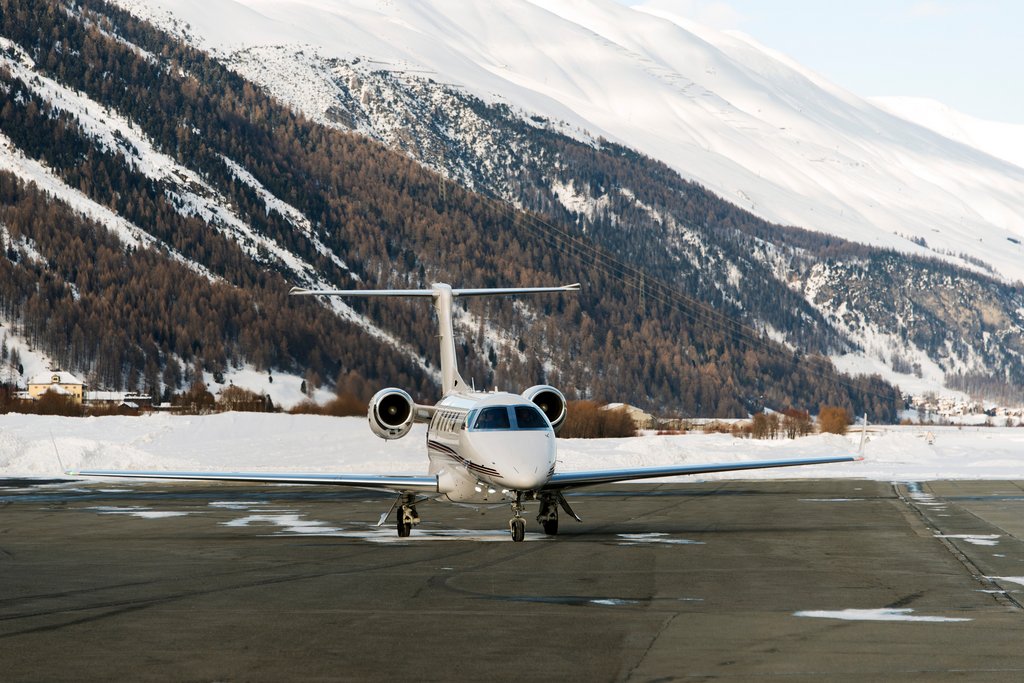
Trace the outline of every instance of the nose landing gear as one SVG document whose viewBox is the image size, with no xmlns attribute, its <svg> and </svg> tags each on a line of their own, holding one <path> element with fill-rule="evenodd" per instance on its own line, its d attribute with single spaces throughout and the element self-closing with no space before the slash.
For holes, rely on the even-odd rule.
<svg viewBox="0 0 1024 683">
<path fill-rule="evenodd" d="M 514 517 L 509 522 L 509 526 L 512 538 L 514 542 L 520 542 L 524 540 L 525 536 L 525 522 L 521 515 L 523 510 L 522 499 L 522 492 L 516 492 L 516 500 L 511 505 Z"/>
<path fill-rule="evenodd" d="M 514 542 L 520 542 L 524 540 L 525 536 L 525 522 L 521 517 L 517 517 L 510 520 L 510 531 Z"/>
</svg>

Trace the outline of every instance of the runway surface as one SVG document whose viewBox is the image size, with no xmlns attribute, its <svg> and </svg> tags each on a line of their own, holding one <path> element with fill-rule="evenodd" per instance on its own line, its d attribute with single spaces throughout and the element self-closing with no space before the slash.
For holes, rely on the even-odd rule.
<svg viewBox="0 0 1024 683">
<path fill-rule="evenodd" d="M 424 521 L 407 540 L 372 525 L 393 501 L 375 493 L 300 487 L 176 484 L 56 484 L 27 486 L 25 481 L 0 479 L 0 678 L 6 681 L 153 680 L 196 681 L 362 680 L 775 680 L 1020 680 L 1024 673 L 1024 495 L 1020 482 L 942 482 L 900 485 L 863 481 L 733 482 L 604 487 L 569 496 L 584 524 L 563 517 L 557 539 L 530 532 L 523 544 L 509 540 L 506 507 L 486 513 L 427 502 L 418 508 Z"/>
</svg>

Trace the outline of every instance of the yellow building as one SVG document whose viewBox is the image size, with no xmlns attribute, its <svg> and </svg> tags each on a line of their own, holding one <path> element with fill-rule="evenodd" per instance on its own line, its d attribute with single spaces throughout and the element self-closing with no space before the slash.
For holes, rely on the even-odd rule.
<svg viewBox="0 0 1024 683">
<path fill-rule="evenodd" d="M 82 403 L 85 386 L 84 382 L 68 372 L 56 371 L 38 376 L 28 382 L 28 394 L 31 399 L 36 400 L 46 392 L 51 391 L 72 397 L 78 403 Z"/>
</svg>

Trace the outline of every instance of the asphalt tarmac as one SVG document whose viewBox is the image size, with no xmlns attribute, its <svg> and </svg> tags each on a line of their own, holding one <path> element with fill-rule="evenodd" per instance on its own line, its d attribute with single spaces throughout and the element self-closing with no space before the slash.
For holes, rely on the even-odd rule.
<svg viewBox="0 0 1024 683">
<path fill-rule="evenodd" d="M 585 523 L 562 519 L 558 538 L 544 537 L 531 518 L 525 543 L 510 542 L 506 508 L 486 513 L 426 502 L 418 508 L 424 521 L 407 540 L 373 525 L 392 500 L 376 493 L 287 486 L 89 483 L 35 485 L 0 479 L 0 681 L 564 680 L 596 681 L 739 680 L 1024 680 L 1024 489 L 1016 482 L 942 482 L 902 485 L 862 481 L 777 481 L 615 486 L 582 491 L 568 498 Z"/>
</svg>

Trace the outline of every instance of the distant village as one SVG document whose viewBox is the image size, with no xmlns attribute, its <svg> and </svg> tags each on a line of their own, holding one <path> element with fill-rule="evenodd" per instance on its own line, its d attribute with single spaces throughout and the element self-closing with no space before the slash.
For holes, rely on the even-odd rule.
<svg viewBox="0 0 1024 683">
<path fill-rule="evenodd" d="M 22 412 L 53 415 L 80 416 L 135 415 L 152 411 L 165 411 L 190 414 L 203 414 L 228 411 L 261 412 L 272 412 L 280 409 L 268 395 L 248 390 L 231 382 L 211 390 L 202 381 L 194 382 L 186 391 L 155 399 L 151 395 L 136 391 L 93 390 L 83 379 L 68 371 L 52 370 L 33 375 L 25 384 L 8 377 L 6 382 L 0 381 L 0 412 Z M 319 406 L 309 398 L 290 408 L 290 412 L 300 412 L 326 414 L 327 406 L 338 412 L 338 405 Z M 350 405 L 346 404 L 344 414 L 366 413 L 365 403 L 353 413 Z M 306 383 L 302 382 L 301 392 L 305 392 Z"/>
<path fill-rule="evenodd" d="M 15 399 L 37 401 L 48 392 L 67 398 L 75 403 L 85 405 L 118 407 L 127 412 L 140 410 L 151 407 L 153 403 L 151 396 L 134 392 L 102 391 L 89 391 L 84 381 L 68 371 L 53 371 L 38 375 L 30 379 L 25 390 L 16 391 L 14 395 Z"/>
<path fill-rule="evenodd" d="M 1024 406 L 1011 407 L 987 403 L 970 399 L 940 396 L 933 392 L 928 392 L 919 396 L 908 397 L 908 405 L 916 416 L 908 420 L 921 424 L 959 424 L 970 418 L 984 417 L 988 423 L 1001 426 L 1024 426 Z"/>
</svg>

